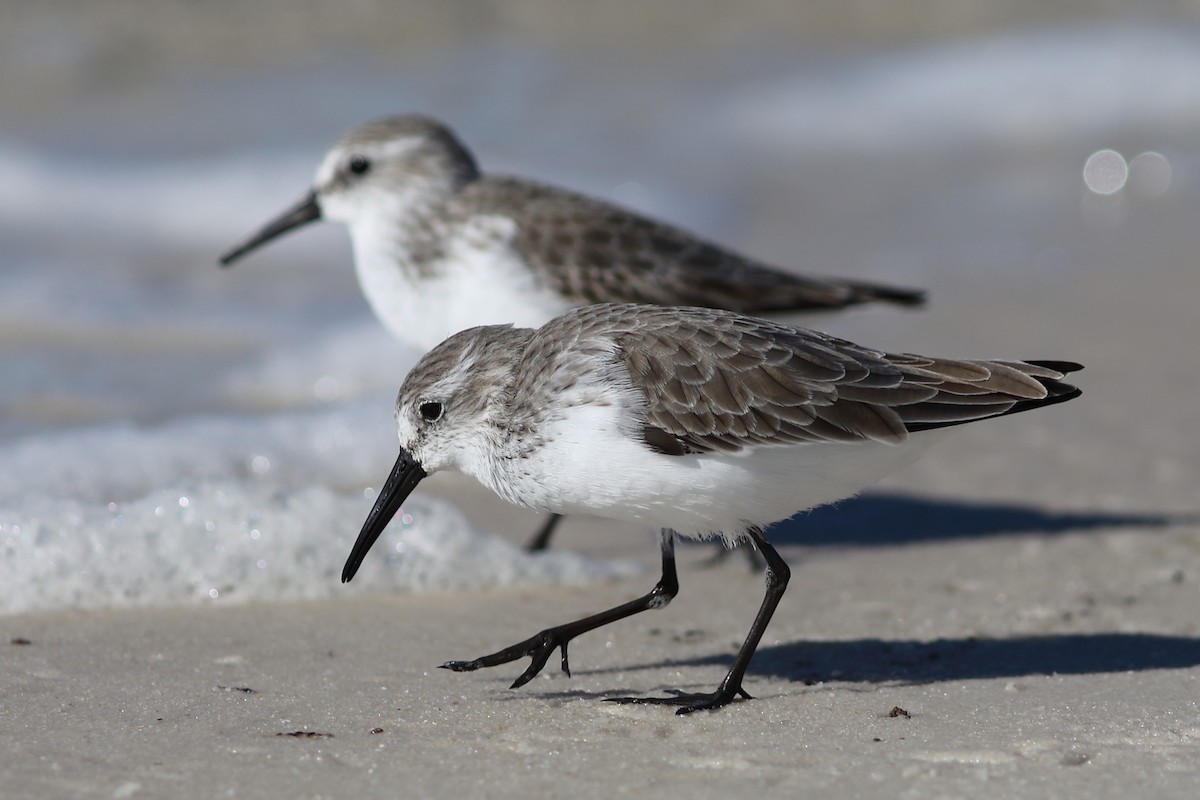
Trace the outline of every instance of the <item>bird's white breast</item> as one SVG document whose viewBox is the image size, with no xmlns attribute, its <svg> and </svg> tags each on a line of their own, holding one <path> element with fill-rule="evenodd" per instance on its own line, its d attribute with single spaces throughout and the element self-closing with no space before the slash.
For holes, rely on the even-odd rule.
<svg viewBox="0 0 1200 800">
<path fill-rule="evenodd" d="M 539 431 L 545 443 L 529 457 L 500 465 L 493 479 L 480 477 L 504 498 L 525 506 L 566 514 L 590 514 L 672 528 L 684 535 L 703 537 L 718 533 L 737 540 L 749 525 L 765 526 L 812 507 L 850 497 L 921 454 L 930 437 L 918 436 L 896 446 L 872 441 L 754 447 L 733 454 L 717 453 L 671 456 L 652 451 L 630 431 L 628 410 L 616 405 L 576 405 Z"/>
<path fill-rule="evenodd" d="M 398 242 L 394 227 L 372 220 L 363 220 L 351 228 L 357 276 L 370 307 L 394 336 L 426 351 L 452 334 L 473 326 L 512 323 L 519 327 L 538 327 L 572 306 L 559 294 L 538 284 L 535 275 L 511 246 L 514 222 L 501 216 L 475 217 L 444 238 L 441 259 L 418 266 L 405 242 Z"/>
</svg>

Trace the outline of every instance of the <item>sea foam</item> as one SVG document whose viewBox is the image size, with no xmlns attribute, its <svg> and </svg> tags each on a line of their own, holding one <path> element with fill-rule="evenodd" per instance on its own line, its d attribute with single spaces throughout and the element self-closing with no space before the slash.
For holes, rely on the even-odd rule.
<svg viewBox="0 0 1200 800">
<path fill-rule="evenodd" d="M 340 569 L 374 496 L 373 481 L 385 475 L 394 439 L 365 420 L 375 417 L 361 403 L 334 410 L 187 420 L 153 429 L 122 425 L 36 436 L 0 450 L 5 469 L 0 491 L 0 614 L 68 607 L 162 606 L 185 603 L 318 598 L 373 591 L 422 591 L 538 584 L 575 584 L 635 573 L 634 564 L 599 561 L 565 551 L 531 555 L 500 537 L 475 529 L 449 503 L 418 495 L 407 501 L 351 585 L 340 584 Z"/>
</svg>

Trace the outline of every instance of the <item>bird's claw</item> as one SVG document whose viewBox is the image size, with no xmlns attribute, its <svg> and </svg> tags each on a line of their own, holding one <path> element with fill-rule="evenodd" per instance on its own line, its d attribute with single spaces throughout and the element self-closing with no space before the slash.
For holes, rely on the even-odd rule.
<svg viewBox="0 0 1200 800">
<path fill-rule="evenodd" d="M 676 711 L 676 715 L 684 715 L 703 710 L 713 711 L 740 698 L 753 699 L 744 689 L 739 686 L 735 689 L 718 688 L 715 692 L 705 693 L 691 693 L 672 689 L 667 697 L 624 697 L 606 698 L 606 702 L 621 704 L 660 705 L 680 706 Z"/>
<path fill-rule="evenodd" d="M 526 656 L 531 657 L 531 662 L 527 669 L 514 681 L 510 688 L 517 688 L 529 682 L 544 668 L 550 656 L 556 648 L 561 649 L 561 669 L 569 678 L 570 674 L 568 655 L 568 647 L 569 638 L 564 638 L 552 630 L 545 630 L 526 640 L 498 652 L 469 661 L 447 661 L 439 667 L 457 672 L 473 671 L 481 668 L 495 666 L 513 661 Z"/>
</svg>

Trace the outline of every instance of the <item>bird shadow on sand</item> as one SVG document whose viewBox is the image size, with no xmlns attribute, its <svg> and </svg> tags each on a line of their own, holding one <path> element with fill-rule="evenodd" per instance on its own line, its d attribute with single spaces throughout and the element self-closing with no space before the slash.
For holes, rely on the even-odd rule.
<svg viewBox="0 0 1200 800">
<path fill-rule="evenodd" d="M 1146 633 L 1066 633 L 989 639 L 974 637 L 926 641 L 869 639 L 834 641 L 803 641 L 761 646 L 755 655 L 747 678 L 768 677 L 809 685 L 833 682 L 898 685 L 1048 675 L 1076 675 L 1182 669 L 1200 666 L 1200 638 Z M 1057 512 L 1032 506 L 964 502 L 875 491 L 803 514 L 772 527 L 767 535 L 776 546 L 866 547 L 959 541 L 998 535 L 1055 535 L 1119 529 L 1158 529 L 1177 525 L 1200 524 L 1200 512 L 1181 514 L 1095 511 Z M 728 668 L 734 655 L 725 652 L 685 659 L 666 659 L 594 670 L 577 663 L 575 672 L 582 675 L 690 667 Z M 537 694 L 548 698 L 605 697 L 630 694 L 630 690 L 614 689 L 597 694 L 566 688 Z"/>
<path fill-rule="evenodd" d="M 1143 633 L 1096 633 L 1026 636 L 997 639 L 966 638 L 925 641 L 866 639 L 816 642 L 794 642 L 761 647 L 754 657 L 747 678 L 750 687 L 756 677 L 780 679 L 810 686 L 832 682 L 897 685 L 918 685 L 969 680 L 1055 675 L 1076 675 L 1182 669 L 1200 666 L 1200 638 Z M 714 667 L 713 682 L 732 661 L 732 655 L 723 653 L 688 659 L 671 659 L 597 670 L 577 669 L 579 675 L 692 667 Z M 629 689 L 612 689 L 596 694 L 565 687 L 537 694 L 548 698 L 603 697 L 631 694 Z"/>
<path fill-rule="evenodd" d="M 1022 534 L 1053 535 L 1119 528 L 1158 528 L 1181 524 L 1200 524 L 1200 512 L 1177 514 L 1136 512 L 1130 513 L 1101 511 L 1059 512 L 1023 505 L 968 502 L 884 492 L 872 492 L 828 506 L 824 506 L 772 526 L 767 532 L 772 543 L 778 546 L 802 545 L 811 547 L 848 546 L 892 546 L 918 542 L 950 541 L 988 536 Z"/>
<path fill-rule="evenodd" d="M 1180 669 L 1200 666 L 1200 638 L 1144 633 L 1071 633 L 987 639 L 983 638 L 940 639 L 929 641 L 867 639 L 819 642 L 792 642 L 763 647 L 756 653 L 750 673 L 813 684 L 827 681 L 921 683 L 979 679 L 1011 678 L 1034 675 L 1074 675 Z M 725 656 L 704 657 L 695 663 L 725 664 L 729 659 Z"/>
</svg>

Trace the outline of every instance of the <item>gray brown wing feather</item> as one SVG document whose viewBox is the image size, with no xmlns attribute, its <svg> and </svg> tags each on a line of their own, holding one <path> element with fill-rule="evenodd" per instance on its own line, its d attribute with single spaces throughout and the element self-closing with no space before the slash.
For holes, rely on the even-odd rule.
<svg viewBox="0 0 1200 800">
<path fill-rule="evenodd" d="M 520 222 L 513 244 L 546 284 L 581 305 L 605 302 L 700 306 L 751 313 L 816 310 L 876 301 L 915 305 L 924 301 L 924 292 L 862 282 L 796 275 L 775 269 L 732 252 L 678 228 L 566 190 L 519 179 L 488 176 L 469 185 L 461 195 L 462 213 L 493 213 L 511 216 Z"/>
<path fill-rule="evenodd" d="M 1060 379 L 1080 366 L 1070 362 L 955 360 L 877 351 L 820 333 L 708 309 L 599 306 L 575 312 L 584 326 L 612 332 L 633 384 L 646 398 L 645 422 L 648 445 L 661 452 L 735 451 L 747 446 L 802 442 L 902 441 L 912 432 L 984 419 L 1070 399 L 1079 391 Z"/>
</svg>

